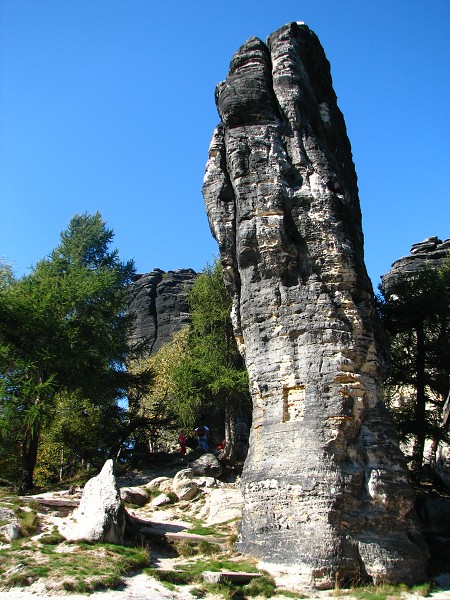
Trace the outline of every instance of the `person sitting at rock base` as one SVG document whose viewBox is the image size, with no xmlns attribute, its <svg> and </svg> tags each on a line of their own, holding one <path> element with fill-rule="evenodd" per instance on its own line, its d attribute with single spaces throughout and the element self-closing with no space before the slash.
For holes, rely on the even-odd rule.
<svg viewBox="0 0 450 600">
<path fill-rule="evenodd" d="M 200 449 L 208 451 L 209 449 L 207 440 L 209 429 L 209 428 L 204 425 L 198 427 L 194 430 L 197 437 L 198 445 Z"/>
</svg>

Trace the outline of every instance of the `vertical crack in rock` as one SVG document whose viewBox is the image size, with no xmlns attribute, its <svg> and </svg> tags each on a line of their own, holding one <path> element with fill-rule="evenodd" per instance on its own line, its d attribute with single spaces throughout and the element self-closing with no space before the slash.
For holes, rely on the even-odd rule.
<svg viewBox="0 0 450 600">
<path fill-rule="evenodd" d="M 137 344 L 146 342 L 144 353 L 150 355 L 156 353 L 164 344 L 172 340 L 174 333 L 190 322 L 189 304 L 187 297 L 197 275 L 192 269 L 180 269 L 166 272 L 155 268 L 152 272 L 137 276 L 129 288 L 128 312 L 134 315 L 135 320 L 132 332 L 130 336 L 130 341 Z"/>
<path fill-rule="evenodd" d="M 257 556 L 271 568 L 292 572 L 301 582 L 318 587 L 331 587 L 337 579 L 414 582 L 424 576 L 424 548 L 414 519 L 412 494 L 393 428 L 381 400 L 383 357 L 375 316 L 372 288 L 364 265 L 362 228 L 356 175 L 345 123 L 333 90 L 329 64 L 317 37 L 306 26 L 290 23 L 272 34 L 265 45 L 255 37 L 247 41 L 233 57 L 227 79 L 216 87 L 216 101 L 221 120 L 212 137 L 203 190 L 210 226 L 219 246 L 225 281 L 233 300 L 232 316 L 236 337 L 248 369 L 253 403 L 253 420 L 249 453 L 242 477 L 245 506 L 238 544 L 240 551 Z"/>
</svg>

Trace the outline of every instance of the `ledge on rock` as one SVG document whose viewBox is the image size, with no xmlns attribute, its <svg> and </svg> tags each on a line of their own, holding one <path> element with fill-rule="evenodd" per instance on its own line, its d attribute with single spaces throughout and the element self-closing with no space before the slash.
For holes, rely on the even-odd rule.
<svg viewBox="0 0 450 600">
<path fill-rule="evenodd" d="M 394 289 L 397 282 L 400 278 L 405 278 L 413 277 L 422 269 L 426 267 L 435 268 L 439 268 L 443 266 L 446 257 L 450 255 L 450 239 L 446 239 L 443 243 L 437 236 L 431 236 L 421 242 L 413 244 L 410 251 L 410 255 L 401 258 L 394 262 L 391 268 L 381 279 L 381 285 L 384 293 L 388 294 Z"/>
</svg>

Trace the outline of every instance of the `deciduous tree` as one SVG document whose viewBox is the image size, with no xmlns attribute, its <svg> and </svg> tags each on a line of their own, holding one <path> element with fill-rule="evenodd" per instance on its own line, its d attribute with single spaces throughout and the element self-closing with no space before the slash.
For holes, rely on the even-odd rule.
<svg viewBox="0 0 450 600">
<path fill-rule="evenodd" d="M 178 403 L 180 414 L 184 415 L 185 425 L 190 425 L 189 419 L 193 416 L 204 417 L 215 412 L 224 414 L 224 430 L 226 445 L 224 458 L 233 462 L 236 448 L 236 433 L 235 426 L 238 412 L 246 411 L 250 404 L 247 373 L 236 343 L 230 318 L 231 302 L 224 285 L 220 263 L 216 261 L 213 265 L 208 265 L 197 278 L 188 297 L 191 310 L 192 323 L 189 330 L 185 353 L 176 364 L 172 374 L 174 382 L 174 393 Z"/>
</svg>

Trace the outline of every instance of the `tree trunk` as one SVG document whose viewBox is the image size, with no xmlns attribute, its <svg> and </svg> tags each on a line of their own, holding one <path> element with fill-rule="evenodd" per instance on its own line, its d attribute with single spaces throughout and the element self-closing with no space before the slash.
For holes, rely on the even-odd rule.
<svg viewBox="0 0 450 600">
<path fill-rule="evenodd" d="M 234 464 L 233 463 L 235 459 L 237 442 L 236 429 L 236 403 L 233 398 L 227 397 L 225 404 L 225 438 L 226 444 L 222 459 L 228 463 Z"/>
<path fill-rule="evenodd" d="M 22 445 L 22 467 L 21 480 L 19 486 L 20 493 L 25 493 L 33 488 L 33 479 L 35 466 L 36 466 L 39 442 L 39 431 L 32 430 L 26 437 Z"/>
<path fill-rule="evenodd" d="M 59 476 L 59 479 L 60 483 L 63 479 L 64 467 L 64 448 L 62 448 L 60 454 Z"/>
<path fill-rule="evenodd" d="M 438 445 L 438 440 L 434 438 L 433 438 L 430 450 L 430 456 L 429 463 L 430 467 L 434 470 L 436 469 L 436 461 Z"/>
<path fill-rule="evenodd" d="M 425 336 L 422 322 L 416 328 L 417 347 L 416 362 L 416 402 L 414 419 L 415 425 L 415 437 L 413 446 L 411 466 L 412 473 L 417 482 L 420 482 L 425 444 L 426 422 L 425 370 Z"/>
</svg>

